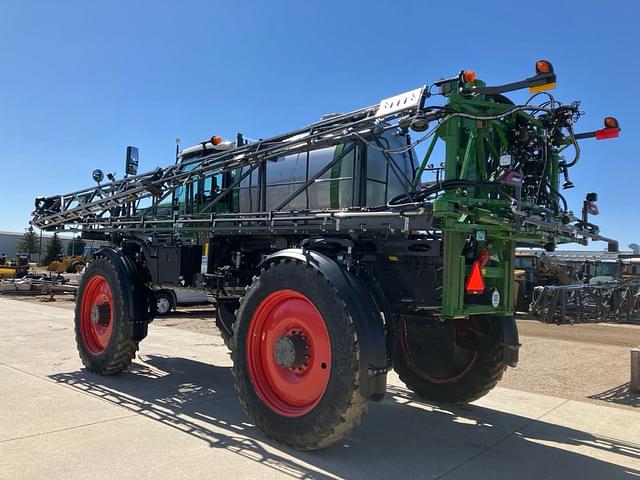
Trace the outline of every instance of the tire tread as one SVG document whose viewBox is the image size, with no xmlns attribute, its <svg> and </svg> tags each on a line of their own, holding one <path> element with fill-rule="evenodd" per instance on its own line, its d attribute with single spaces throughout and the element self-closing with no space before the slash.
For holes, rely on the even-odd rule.
<svg viewBox="0 0 640 480">
<path fill-rule="evenodd" d="M 132 339 L 127 335 L 129 323 L 127 312 L 123 301 L 125 297 L 120 283 L 116 286 L 110 285 L 114 297 L 119 296 L 119 321 L 114 328 L 114 332 L 117 336 L 115 342 L 108 345 L 103 353 L 98 356 L 93 355 L 84 348 L 82 334 L 80 328 L 80 313 L 85 282 L 91 272 L 89 268 L 93 265 L 93 269 L 104 269 L 111 270 L 117 279 L 117 269 L 108 258 L 101 256 L 96 258 L 88 265 L 76 298 L 75 315 L 75 331 L 76 345 L 80 358 L 87 369 L 101 375 L 116 375 L 128 369 L 136 355 L 140 343 Z"/>
<path fill-rule="evenodd" d="M 303 435 L 297 434 L 294 439 L 285 431 L 270 431 L 261 421 L 264 415 L 263 409 L 268 408 L 255 401 L 249 401 L 244 388 L 250 381 L 241 369 L 233 368 L 234 386 L 239 394 L 240 401 L 247 415 L 253 420 L 266 436 L 299 450 L 307 451 L 325 448 L 335 443 L 350 433 L 359 423 L 361 418 L 368 409 L 368 400 L 360 393 L 359 372 L 356 368 L 347 375 L 342 375 L 340 379 L 341 383 L 348 382 L 348 387 L 351 392 L 350 398 L 344 403 L 335 402 L 332 406 L 335 414 L 331 420 L 315 426 L 313 430 L 307 432 Z M 336 298 L 340 299 L 338 292 L 334 286 L 315 269 L 296 260 L 286 258 L 275 262 L 271 262 L 260 270 L 260 274 L 254 277 L 252 283 L 245 291 L 245 295 L 241 298 L 238 312 L 242 313 L 245 300 L 253 291 L 260 288 L 264 277 L 271 269 L 293 264 L 297 268 L 306 268 L 308 273 L 322 277 L 326 286 Z M 342 309 L 349 320 L 349 330 L 352 332 L 350 350 L 353 365 L 358 365 L 359 357 L 359 349 L 355 326 L 344 301 L 340 300 Z M 236 352 L 245 352 L 242 348 L 238 349 L 239 331 L 239 317 L 238 315 L 234 327 L 232 355 L 234 359 L 234 366 L 239 359 Z"/>
</svg>

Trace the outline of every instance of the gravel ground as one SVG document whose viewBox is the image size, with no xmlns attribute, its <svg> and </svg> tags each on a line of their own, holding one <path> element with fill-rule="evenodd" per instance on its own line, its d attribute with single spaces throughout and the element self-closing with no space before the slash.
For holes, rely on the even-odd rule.
<svg viewBox="0 0 640 480">
<path fill-rule="evenodd" d="M 630 367 L 630 348 L 640 346 L 640 325 L 547 325 L 524 318 L 518 321 L 521 342 L 520 361 L 517 368 L 507 370 L 499 385 L 513 389 L 599 404 L 605 403 L 615 407 L 640 410 L 640 395 L 629 391 Z M 154 324 L 188 330 L 211 335 L 219 335 L 214 320 L 214 310 L 209 306 L 183 308 L 167 317 L 155 318 Z M 73 296 L 57 296 L 52 306 L 74 309 Z M 21 297 L 23 301 L 36 302 L 47 301 L 47 297 Z"/>
<path fill-rule="evenodd" d="M 507 370 L 500 385 L 505 387 L 570 399 L 596 403 L 603 403 L 624 408 L 640 408 L 640 395 L 629 391 L 630 371 L 630 347 L 640 346 L 640 326 L 614 325 L 569 325 L 561 326 L 537 324 L 533 326 L 526 325 L 530 321 L 520 321 L 521 340 L 520 361 L 517 368 Z M 596 332 L 601 335 L 600 341 L 595 336 Z"/>
<path fill-rule="evenodd" d="M 75 296 L 71 294 L 56 295 L 52 298 L 46 295 L 29 296 L 27 295 L 5 295 L 3 297 L 15 300 L 19 300 L 31 303 L 35 303 L 39 304 L 46 303 L 56 307 L 65 308 L 72 310 L 75 308 Z"/>
</svg>

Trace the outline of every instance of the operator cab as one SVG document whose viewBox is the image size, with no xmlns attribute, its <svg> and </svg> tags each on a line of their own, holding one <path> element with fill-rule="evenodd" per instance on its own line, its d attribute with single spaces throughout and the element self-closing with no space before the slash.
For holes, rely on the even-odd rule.
<svg viewBox="0 0 640 480">
<path fill-rule="evenodd" d="M 236 146 L 235 142 L 224 141 L 218 136 L 214 136 L 209 141 L 200 143 L 190 147 L 186 148 L 180 152 L 179 157 L 180 162 L 186 162 L 190 160 L 214 153 L 228 150 Z"/>
<path fill-rule="evenodd" d="M 173 194 L 174 209 L 182 214 L 187 213 L 197 213 L 202 211 L 217 195 L 221 190 L 225 175 L 222 171 L 207 175 L 177 188 Z M 178 156 L 178 161 L 183 171 L 190 171 L 202 164 L 198 160 L 213 154 L 235 148 L 235 142 L 223 141 L 219 136 L 214 136 L 208 141 L 183 149 Z M 228 205 L 221 205 L 215 211 L 228 211 Z"/>
</svg>

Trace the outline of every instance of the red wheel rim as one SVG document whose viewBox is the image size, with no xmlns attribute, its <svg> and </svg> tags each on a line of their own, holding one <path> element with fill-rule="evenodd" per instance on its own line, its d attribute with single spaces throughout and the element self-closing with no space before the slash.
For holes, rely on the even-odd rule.
<svg viewBox="0 0 640 480">
<path fill-rule="evenodd" d="M 331 345 L 328 331 L 322 316 L 314 304 L 305 296 L 299 292 L 287 289 L 277 291 L 267 296 L 259 305 L 252 316 L 246 341 L 248 372 L 257 394 L 270 409 L 281 415 L 289 417 L 298 417 L 310 412 L 318 403 L 326 390 L 331 370 Z"/>
<path fill-rule="evenodd" d="M 100 275 L 95 275 L 89 279 L 85 287 L 82 299 L 80 314 L 80 328 L 84 344 L 89 351 L 94 354 L 99 354 L 105 349 L 111 337 L 113 329 L 113 298 L 111 290 L 106 278 Z"/>
<path fill-rule="evenodd" d="M 432 375 L 416 367 L 413 361 L 406 337 L 406 330 L 404 320 L 401 323 L 401 346 L 403 356 L 408 366 L 420 377 L 434 383 L 446 383 L 454 381 L 462 377 L 473 365 L 477 356 L 476 352 L 470 351 L 465 357 L 459 367 L 444 375 Z M 456 321 L 456 329 L 461 330 L 468 326 L 473 328 L 477 327 L 474 319 L 461 319 Z"/>
</svg>

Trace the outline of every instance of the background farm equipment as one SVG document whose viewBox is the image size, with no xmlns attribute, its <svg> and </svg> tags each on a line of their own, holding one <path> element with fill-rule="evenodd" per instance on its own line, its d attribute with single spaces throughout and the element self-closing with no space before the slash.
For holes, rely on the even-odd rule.
<svg viewBox="0 0 640 480">
<path fill-rule="evenodd" d="M 29 274 L 20 278 L 6 279 L 0 280 L 0 294 L 5 295 L 47 295 L 51 296 L 61 294 L 74 294 L 77 289 L 77 285 L 71 285 L 67 279 L 59 275 L 43 275 Z"/>
<path fill-rule="evenodd" d="M 533 299 L 533 293 L 535 288 L 539 286 L 554 285 L 569 285 L 577 282 L 575 267 L 568 263 L 548 255 L 541 251 L 516 251 L 514 277 L 516 290 L 516 309 L 519 311 L 529 311 L 530 305 Z"/>
<path fill-rule="evenodd" d="M 11 259 L 7 258 L 6 254 L 0 254 L 0 278 L 20 278 L 26 276 L 29 270 L 29 255 L 27 254 L 17 253 L 15 259 Z"/>
<path fill-rule="evenodd" d="M 618 323 L 640 323 L 640 280 L 630 280 L 599 283 L 595 284 L 581 284 L 554 286 L 544 286 L 536 287 L 531 308 L 532 314 L 544 323 L 564 324 L 605 322 Z"/>
<path fill-rule="evenodd" d="M 86 260 L 84 256 L 65 256 L 59 255 L 57 259 L 50 262 L 47 266 L 47 271 L 57 273 L 78 273 L 84 268 Z"/>
</svg>

